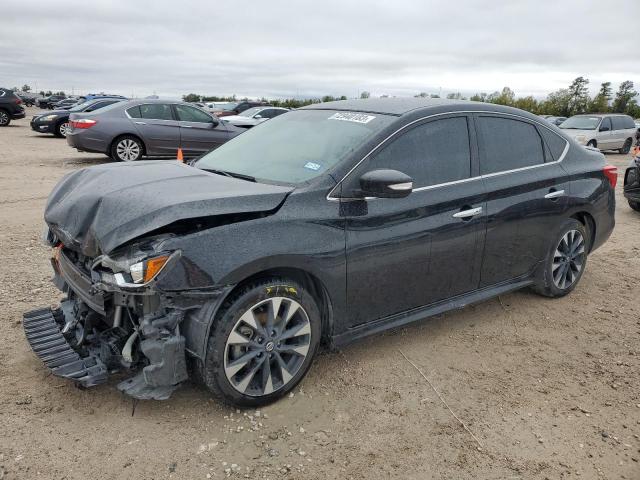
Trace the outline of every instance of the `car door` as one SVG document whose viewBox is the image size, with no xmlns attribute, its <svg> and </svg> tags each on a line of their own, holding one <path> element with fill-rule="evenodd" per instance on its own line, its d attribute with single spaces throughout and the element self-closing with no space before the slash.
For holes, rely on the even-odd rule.
<svg viewBox="0 0 640 480">
<path fill-rule="evenodd" d="M 191 155 L 203 153 L 216 148 L 227 141 L 230 137 L 227 129 L 223 123 L 213 119 L 210 115 L 199 109 L 186 105 L 176 104 L 174 107 L 176 115 L 179 121 L 180 129 L 180 138 L 181 146 L 185 153 Z"/>
<path fill-rule="evenodd" d="M 545 126 L 521 117 L 484 114 L 475 114 L 480 158 L 480 171 L 487 193 L 486 235 L 480 286 L 486 287 L 529 275 L 544 258 L 553 236 L 566 214 L 568 196 L 570 192 L 569 182 L 560 162 L 568 146 L 567 141 Z"/>
<path fill-rule="evenodd" d="M 347 293 L 350 326 L 354 326 L 393 315 L 476 289 L 478 285 L 484 227 L 484 188 L 477 174 L 476 151 L 467 115 L 453 115 L 428 120 L 404 129 L 369 156 L 353 171 L 342 185 L 342 196 L 358 188 L 360 176 L 367 172 L 379 169 L 396 169 L 412 177 L 414 189 L 409 196 L 399 199 L 342 200 L 341 210 L 346 218 Z"/>
<path fill-rule="evenodd" d="M 623 147 L 627 138 L 629 138 L 625 129 L 625 117 L 621 116 L 612 116 L 611 119 L 612 128 L 611 137 L 611 143 L 608 148 L 615 149 L 619 149 Z"/>
<path fill-rule="evenodd" d="M 614 143 L 613 139 L 612 124 L 610 117 L 604 117 L 600 124 L 598 128 L 597 137 L 597 145 L 599 149 L 603 150 L 611 148 Z"/>
<path fill-rule="evenodd" d="M 179 122 L 175 119 L 173 111 L 170 104 L 164 103 L 150 103 L 136 106 L 127 109 L 127 113 L 144 143 L 147 155 L 176 155 L 180 142 L 180 131 Z"/>
</svg>

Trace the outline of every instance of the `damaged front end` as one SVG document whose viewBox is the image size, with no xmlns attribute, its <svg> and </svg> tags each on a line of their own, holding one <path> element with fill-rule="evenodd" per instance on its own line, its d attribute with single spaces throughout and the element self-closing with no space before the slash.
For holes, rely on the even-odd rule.
<svg viewBox="0 0 640 480">
<path fill-rule="evenodd" d="M 48 233 L 48 241 L 54 245 L 52 263 L 55 274 L 53 280 L 57 287 L 67 295 L 57 309 L 38 309 L 24 314 L 24 328 L 27 339 L 35 353 L 55 375 L 73 380 L 83 387 L 89 387 L 106 382 L 110 374 L 120 372 L 136 374 L 118 384 L 117 388 L 130 396 L 140 399 L 167 399 L 180 383 L 188 378 L 185 348 L 185 338 L 180 332 L 180 326 L 190 308 L 202 306 L 202 297 L 192 305 L 183 301 L 177 303 L 171 293 L 163 292 L 156 288 L 156 281 L 180 259 L 180 251 L 166 252 L 161 250 L 161 240 L 148 241 L 142 246 L 132 246 L 116 254 L 90 258 L 59 243 L 53 234 Z"/>
</svg>

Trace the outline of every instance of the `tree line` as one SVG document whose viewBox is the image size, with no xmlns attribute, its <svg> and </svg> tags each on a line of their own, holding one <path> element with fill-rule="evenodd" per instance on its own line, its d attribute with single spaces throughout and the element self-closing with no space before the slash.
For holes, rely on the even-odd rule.
<svg viewBox="0 0 640 480">
<path fill-rule="evenodd" d="M 589 80 L 582 76 L 578 76 L 569 86 L 550 93 L 545 99 L 539 100 L 531 96 L 517 97 L 513 90 L 507 87 L 489 94 L 485 93 L 477 93 L 467 98 L 458 92 L 447 94 L 445 98 L 477 101 L 509 106 L 525 110 L 538 115 L 549 115 L 569 117 L 576 114 L 593 113 L 624 113 L 636 118 L 640 118 L 640 106 L 637 99 L 638 93 L 634 88 L 634 84 L 631 80 L 622 82 L 614 96 L 611 82 L 602 83 L 598 92 L 595 96 L 591 97 L 588 90 Z M 260 100 L 275 106 L 290 108 L 297 108 L 311 104 L 339 100 L 347 100 L 345 95 L 337 97 L 327 95 L 319 98 L 298 99 L 294 98 L 284 99 L 269 99 L 264 98 Z M 229 97 L 211 96 L 204 96 L 191 93 L 183 96 L 183 100 L 189 102 L 232 102 L 248 99 L 244 98 L 239 99 L 234 95 Z M 439 94 L 430 94 L 425 91 L 413 96 L 420 98 L 440 98 Z M 360 94 L 360 98 L 370 98 L 370 93 L 365 91 Z"/>
</svg>

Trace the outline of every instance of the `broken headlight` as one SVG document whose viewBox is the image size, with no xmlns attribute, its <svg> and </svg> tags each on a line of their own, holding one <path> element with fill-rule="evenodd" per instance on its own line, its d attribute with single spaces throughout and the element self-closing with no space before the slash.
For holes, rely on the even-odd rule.
<svg viewBox="0 0 640 480">
<path fill-rule="evenodd" d="M 143 284 L 153 280 L 164 267 L 170 258 L 170 255 L 163 255 L 152 258 L 134 264 L 129 267 L 129 270 L 133 283 L 138 284 Z"/>
</svg>

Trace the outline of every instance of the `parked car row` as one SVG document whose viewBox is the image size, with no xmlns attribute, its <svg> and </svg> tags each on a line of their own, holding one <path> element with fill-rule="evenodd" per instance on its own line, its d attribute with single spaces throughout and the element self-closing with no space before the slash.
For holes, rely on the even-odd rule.
<svg viewBox="0 0 640 480">
<path fill-rule="evenodd" d="M 72 108 L 55 110 L 50 112 L 37 114 L 33 116 L 30 125 L 33 130 L 39 133 L 48 133 L 60 137 L 66 137 L 69 129 L 69 117 L 72 113 L 87 112 L 87 113 L 95 111 L 111 104 L 124 101 L 118 98 L 105 98 L 101 99 L 92 100 L 70 107 Z"/>
<path fill-rule="evenodd" d="M 629 115 L 615 114 L 584 114 L 571 117 L 558 126 L 560 128 L 567 131 L 579 144 L 594 148 L 601 150 L 617 150 L 622 154 L 628 154 L 632 146 L 637 130 L 634 120 Z"/>
</svg>

